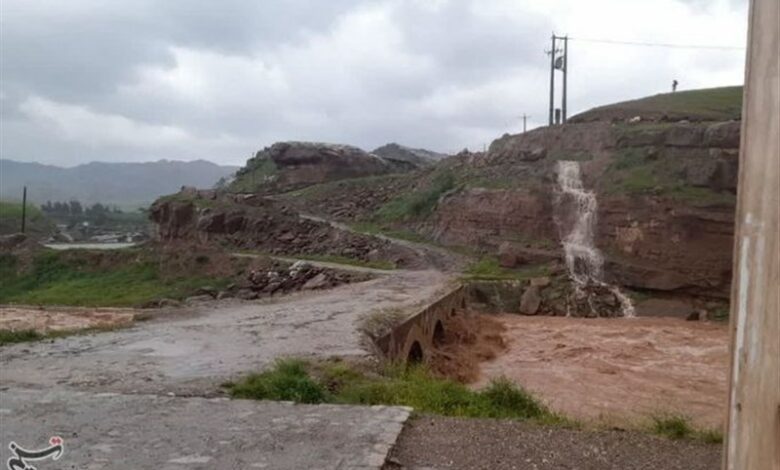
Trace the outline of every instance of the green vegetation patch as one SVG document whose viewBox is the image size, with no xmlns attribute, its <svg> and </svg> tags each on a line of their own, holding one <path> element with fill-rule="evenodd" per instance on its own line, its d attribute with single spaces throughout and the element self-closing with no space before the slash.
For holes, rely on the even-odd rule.
<svg viewBox="0 0 780 470">
<path fill-rule="evenodd" d="M 81 250 L 62 252 L 47 250 L 35 256 L 27 269 L 18 269 L 18 261 L 15 256 L 6 254 L 0 257 L 0 273 L 4 277 L 0 289 L 0 303 L 13 303 L 41 305 L 98 306 L 113 306 L 118 307 L 137 306 L 154 299 L 163 298 L 181 299 L 191 294 L 198 288 L 204 285 L 223 287 L 231 281 L 227 278 L 217 278 L 191 274 L 191 271 L 184 270 L 175 274 L 163 273 L 160 261 L 140 250 L 128 250 L 125 256 L 113 263 L 95 263 L 96 258 L 104 254 Z"/>
<path fill-rule="evenodd" d="M 428 186 L 393 199 L 378 209 L 374 215 L 373 220 L 380 222 L 386 222 L 403 221 L 427 216 L 432 212 L 441 196 L 455 187 L 455 179 L 451 172 L 446 171 L 436 174 Z"/>
<path fill-rule="evenodd" d="M 600 117 L 609 117 L 616 113 L 628 116 L 658 117 L 665 115 L 670 118 L 685 118 L 706 121 L 722 121 L 741 118 L 743 86 L 732 86 L 706 89 L 679 91 L 672 93 L 659 94 L 635 100 L 621 102 L 592 109 L 575 117 L 580 119 L 587 120 Z"/>
<path fill-rule="evenodd" d="M 723 442 L 723 435 L 720 430 L 712 429 L 696 429 L 690 422 L 689 418 L 685 416 L 677 414 L 660 414 L 652 417 L 652 421 L 650 429 L 653 433 L 672 439 L 696 439 L 707 443 L 716 444 Z"/>
<path fill-rule="evenodd" d="M 684 161 L 654 154 L 660 149 L 652 150 L 648 147 L 632 147 L 618 150 L 615 154 L 601 181 L 601 188 L 607 194 L 626 194 L 630 195 L 645 194 L 653 194 L 691 203 L 704 205 L 715 204 L 733 204 L 736 198 L 734 194 L 727 192 L 718 192 L 709 188 L 694 186 L 685 182 L 682 176 L 684 172 Z"/>
<path fill-rule="evenodd" d="M 0 201 L 0 235 L 7 234 L 17 233 L 21 231 L 22 212 L 23 207 L 21 202 L 4 201 Z M 26 207 L 26 233 L 34 235 L 45 235 L 50 233 L 54 228 L 54 224 L 37 206 L 28 203 Z"/>
<path fill-rule="evenodd" d="M 464 280 L 523 280 L 550 275 L 548 265 L 533 265 L 527 266 L 517 269 L 512 269 L 501 267 L 497 258 L 493 256 L 484 256 L 480 260 L 473 263 L 466 269 L 463 276 Z"/>
<path fill-rule="evenodd" d="M 262 158 L 254 157 L 248 161 L 246 166 L 237 172 L 235 180 L 230 185 L 230 190 L 237 192 L 253 192 L 264 185 L 275 180 L 279 170 L 275 162 L 270 158 Z"/>
<path fill-rule="evenodd" d="M 435 377 L 423 366 L 406 368 L 392 367 L 380 374 L 364 373 L 341 362 L 313 365 L 300 360 L 290 359 L 278 361 L 270 371 L 251 375 L 236 384 L 228 384 L 232 396 L 239 398 L 278 400 L 289 400 L 305 403 L 327 403 L 369 405 L 393 405 L 413 407 L 418 412 L 460 417 L 521 419 L 552 423 L 566 423 L 565 419 L 551 411 L 526 391 L 505 379 L 498 379 L 481 391 L 473 391 L 461 383 Z"/>
<path fill-rule="evenodd" d="M 337 255 L 301 254 L 303 255 L 296 255 L 295 257 L 307 260 L 324 262 L 370 268 L 384 270 L 392 270 L 398 267 L 392 262 L 384 260 L 365 260 Z"/>
<path fill-rule="evenodd" d="M 0 346 L 17 343 L 35 341 L 45 338 L 43 337 L 45 336 L 33 330 L 20 330 L 16 331 L 0 330 Z"/>
</svg>

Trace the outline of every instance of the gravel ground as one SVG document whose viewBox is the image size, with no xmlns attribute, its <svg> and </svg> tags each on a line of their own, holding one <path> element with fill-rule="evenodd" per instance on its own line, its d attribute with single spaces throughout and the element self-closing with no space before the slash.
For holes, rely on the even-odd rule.
<svg viewBox="0 0 780 470">
<path fill-rule="evenodd" d="M 676 441 L 636 432 L 620 431 L 584 431 L 542 426 L 514 421 L 466 419 L 425 416 L 408 421 L 385 466 L 385 470 L 406 469 L 488 469 L 492 470 L 513 469 L 544 470 L 560 469 L 595 470 L 690 470 L 719 469 L 721 462 L 721 446 L 684 440 Z"/>
</svg>

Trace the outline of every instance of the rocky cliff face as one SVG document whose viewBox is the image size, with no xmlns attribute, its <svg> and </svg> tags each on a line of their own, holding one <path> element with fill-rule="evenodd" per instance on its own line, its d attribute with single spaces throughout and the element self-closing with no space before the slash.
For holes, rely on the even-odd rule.
<svg viewBox="0 0 780 470">
<path fill-rule="evenodd" d="M 158 226 L 158 239 L 162 242 L 195 242 L 203 244 L 216 243 L 230 249 L 251 249 L 277 255 L 324 255 L 341 257 L 369 262 L 385 261 L 400 267 L 417 267 L 421 262 L 417 253 L 409 249 L 372 236 L 350 232 L 320 221 L 303 218 L 283 203 L 255 195 L 221 194 L 214 191 L 199 191 L 192 189 L 186 189 L 179 193 L 159 200 L 151 207 L 150 217 Z"/>
<path fill-rule="evenodd" d="M 503 181 L 500 187 L 465 188 L 440 200 L 431 220 L 431 233 L 442 243 L 471 246 L 499 255 L 505 264 L 560 256 L 554 210 L 556 190 L 555 165 L 557 160 L 580 160 L 585 186 L 597 190 L 599 204 L 596 243 L 605 255 L 607 276 L 618 283 L 636 288 L 685 293 L 726 298 L 729 292 L 739 138 L 739 122 L 720 123 L 611 125 L 606 123 L 570 124 L 497 139 L 491 146 L 489 152 L 457 170 L 487 186 L 493 181 Z"/>
</svg>

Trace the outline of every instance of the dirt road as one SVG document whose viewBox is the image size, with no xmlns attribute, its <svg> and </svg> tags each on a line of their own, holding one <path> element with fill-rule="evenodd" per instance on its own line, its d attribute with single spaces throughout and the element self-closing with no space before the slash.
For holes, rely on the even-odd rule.
<svg viewBox="0 0 780 470">
<path fill-rule="evenodd" d="M 431 298 L 447 284 L 448 277 L 436 271 L 398 271 L 367 282 L 341 286 L 331 290 L 302 293 L 261 302 L 239 303 L 222 302 L 209 306 L 193 307 L 180 313 L 160 316 L 127 329 L 97 334 L 67 337 L 51 341 L 12 345 L 0 348 L 0 385 L 36 387 L 66 386 L 70 388 L 133 393 L 170 393 L 189 395 L 208 395 L 218 390 L 218 384 L 242 374 L 264 368 L 277 358 L 289 356 L 326 357 L 366 357 L 368 353 L 356 329 L 356 323 L 362 315 L 379 308 L 394 307 L 411 307 Z"/>
<path fill-rule="evenodd" d="M 439 417 L 422 417 L 408 421 L 384 470 L 649 470 L 716 470 L 720 468 L 720 446 L 683 440 L 676 441 L 636 432 L 575 430 L 504 420 L 463 419 Z"/>
</svg>

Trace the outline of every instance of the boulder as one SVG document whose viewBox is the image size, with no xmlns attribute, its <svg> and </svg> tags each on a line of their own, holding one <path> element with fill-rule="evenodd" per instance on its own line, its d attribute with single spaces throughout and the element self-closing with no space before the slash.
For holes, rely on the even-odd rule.
<svg viewBox="0 0 780 470">
<path fill-rule="evenodd" d="M 220 212 L 218 213 L 207 213 L 199 218 L 196 225 L 198 231 L 213 233 L 225 233 L 225 213 Z"/>
<path fill-rule="evenodd" d="M 252 300 L 257 299 L 259 295 L 255 292 L 249 289 L 241 289 L 236 293 L 236 297 L 243 300 Z"/>
<path fill-rule="evenodd" d="M 526 288 L 521 298 L 520 305 L 520 312 L 526 315 L 536 315 L 541 305 L 541 296 L 538 286 L 532 285 Z"/>
<path fill-rule="evenodd" d="M 741 123 L 738 121 L 727 121 L 713 124 L 707 127 L 703 136 L 703 142 L 705 146 L 719 148 L 739 148 L 740 142 L 740 131 Z"/>
<path fill-rule="evenodd" d="M 311 290 L 323 288 L 328 285 L 328 277 L 324 273 L 320 273 L 310 279 L 302 286 L 302 290 Z"/>
<path fill-rule="evenodd" d="M 675 125 L 668 129 L 665 134 L 665 144 L 670 146 L 689 147 L 698 147 L 702 145 L 704 131 L 700 126 L 686 125 Z"/>
</svg>

